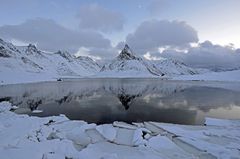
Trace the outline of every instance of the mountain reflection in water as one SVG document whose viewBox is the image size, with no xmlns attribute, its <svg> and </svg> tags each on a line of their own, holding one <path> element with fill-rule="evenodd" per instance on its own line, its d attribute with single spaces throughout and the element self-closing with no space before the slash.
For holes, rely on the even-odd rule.
<svg viewBox="0 0 240 159">
<path fill-rule="evenodd" d="M 93 122 L 98 124 L 111 123 L 114 121 L 124 121 L 129 123 L 134 122 L 152 121 L 185 124 L 203 124 L 206 116 L 221 118 L 238 118 L 237 113 L 240 114 L 240 83 L 197 82 L 163 81 L 157 79 L 79 79 L 81 80 L 57 82 L 47 82 L 31 84 L 8 85 L 0 87 L 0 101 L 8 101 L 19 107 L 15 112 L 27 114 L 41 117 L 54 115 L 65 114 L 68 118 L 76 120 L 84 120 L 91 123 Z M 34 110 L 43 110 L 39 113 L 34 113 Z"/>
</svg>

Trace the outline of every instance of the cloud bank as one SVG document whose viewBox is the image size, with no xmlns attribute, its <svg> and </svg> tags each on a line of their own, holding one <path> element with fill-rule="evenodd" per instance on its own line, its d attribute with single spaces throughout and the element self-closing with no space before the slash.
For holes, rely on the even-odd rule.
<svg viewBox="0 0 240 159">
<path fill-rule="evenodd" d="M 206 41 L 202 43 L 199 43 L 197 47 L 192 47 L 188 49 L 187 53 L 184 53 L 180 51 L 177 51 L 173 49 L 169 49 L 165 50 L 161 53 L 156 53 L 151 55 L 157 57 L 161 56 L 162 57 L 172 58 L 180 60 L 189 65 L 195 67 L 202 68 L 206 68 L 210 69 L 214 71 L 229 70 L 240 68 L 240 54 L 239 49 L 235 49 L 230 46 L 226 46 L 216 45 L 212 44 L 210 41 Z"/>
<path fill-rule="evenodd" d="M 63 27 L 52 20 L 40 18 L 35 18 L 37 19 L 28 20 L 21 24 L 17 25 L 5 25 L 0 27 L 0 36 L 5 39 L 10 40 L 15 39 L 13 40 L 18 40 L 27 43 L 35 43 L 40 49 L 49 51 L 66 50 L 72 52 L 77 52 L 80 47 L 84 47 L 95 50 L 99 49 L 100 50 L 107 50 L 112 48 L 110 40 L 105 38 L 99 33 L 94 31 L 84 30 L 74 31 Z"/>
<path fill-rule="evenodd" d="M 151 51 L 156 50 L 160 47 L 168 46 L 175 47 L 183 48 L 188 47 L 190 43 L 193 43 L 198 42 L 198 36 L 196 30 L 189 25 L 184 22 L 180 21 L 156 20 L 151 20 L 149 21 L 145 21 L 138 26 L 134 33 L 129 34 L 126 38 L 126 43 L 127 43 L 134 48 L 133 49 L 140 53 L 140 54 L 144 54 L 148 51 Z"/>
</svg>

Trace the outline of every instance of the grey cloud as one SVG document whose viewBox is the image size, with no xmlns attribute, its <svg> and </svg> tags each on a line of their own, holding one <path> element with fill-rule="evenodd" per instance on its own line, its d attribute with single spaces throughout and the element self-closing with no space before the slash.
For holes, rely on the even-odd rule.
<svg viewBox="0 0 240 159">
<path fill-rule="evenodd" d="M 124 17 L 120 14 L 114 11 L 104 8 L 97 4 L 93 4 L 89 5 L 81 6 L 79 14 L 76 16 L 79 18 L 80 22 L 80 25 L 79 23 L 80 28 L 98 30 L 104 32 L 109 32 L 121 30 L 123 29 L 124 19 Z"/>
<path fill-rule="evenodd" d="M 28 43 L 35 43 L 41 49 L 49 51 L 55 51 L 60 49 L 63 50 L 67 50 L 71 52 L 75 52 L 81 47 L 86 47 L 92 49 L 97 49 L 95 48 L 103 49 L 107 49 L 111 48 L 110 40 L 106 39 L 99 33 L 92 31 L 81 30 L 77 31 L 70 30 L 63 27 L 56 23 L 55 21 L 47 19 L 37 18 L 38 19 L 28 20 L 21 24 L 17 25 L 5 25 L 0 27 L 0 36 L 8 40 L 14 39 Z"/>
<path fill-rule="evenodd" d="M 105 49 L 107 48 L 93 48 L 89 51 L 90 55 L 94 56 L 98 56 L 102 58 L 103 59 L 111 59 L 118 55 L 118 50 L 116 48 L 112 48 L 113 47 L 109 48 Z"/>
<path fill-rule="evenodd" d="M 172 50 L 165 50 L 162 54 L 158 54 L 159 56 L 168 57 L 180 60 L 189 65 L 194 67 L 203 68 L 208 68 L 214 71 L 229 70 L 237 68 L 240 68 L 240 62 L 239 64 L 240 58 L 239 49 L 234 49 L 229 46 L 227 46 L 213 45 L 210 41 L 206 41 L 204 42 L 199 44 L 199 46 L 190 48 L 189 49 L 187 53 L 179 52 Z"/>
<path fill-rule="evenodd" d="M 152 20 L 150 21 L 146 21 L 140 24 L 140 25 L 136 30 L 134 33 L 130 34 L 126 37 L 126 42 L 132 46 L 135 50 L 142 54 L 143 54 L 147 51 L 153 51 L 160 47 L 166 46 L 181 47 L 185 47 L 189 46 L 189 44 L 194 42 L 198 42 L 198 37 L 197 33 L 194 28 L 193 28 L 184 22 L 180 21 L 170 21 L 164 20 L 160 21 L 156 20 Z"/>
</svg>

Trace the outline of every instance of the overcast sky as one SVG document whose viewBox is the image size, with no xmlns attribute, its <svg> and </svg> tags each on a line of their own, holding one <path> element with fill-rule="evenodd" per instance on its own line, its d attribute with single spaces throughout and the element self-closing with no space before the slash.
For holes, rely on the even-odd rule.
<svg viewBox="0 0 240 159">
<path fill-rule="evenodd" d="M 66 50 L 71 52 L 105 58 L 117 55 L 116 49 L 121 47 L 126 42 L 132 46 L 136 52 L 142 55 L 149 53 L 153 56 L 159 56 L 160 50 L 165 48 L 165 57 L 170 51 L 172 57 L 173 51 L 181 52 L 181 51 L 192 50 L 191 46 L 197 46 L 201 49 L 202 45 L 205 41 L 209 41 L 213 47 L 216 45 L 223 48 L 227 53 L 226 49 L 240 48 L 240 7 L 240 0 L 0 0 L 0 38 L 13 42 L 18 45 L 30 43 L 36 44 L 40 49 L 50 51 L 56 51 L 60 49 Z M 236 50 L 232 52 L 240 52 Z"/>
</svg>

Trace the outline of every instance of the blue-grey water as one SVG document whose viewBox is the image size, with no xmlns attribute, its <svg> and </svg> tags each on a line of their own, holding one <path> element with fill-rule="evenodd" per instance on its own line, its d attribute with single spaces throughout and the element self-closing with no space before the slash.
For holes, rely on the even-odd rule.
<svg viewBox="0 0 240 159">
<path fill-rule="evenodd" d="M 46 82 L 30 84 L 21 84 L 0 86 L 0 101 L 8 101 L 20 108 L 13 110 L 17 113 L 43 117 L 62 114 L 65 114 L 68 118 L 76 120 L 84 120 L 90 123 L 98 123 L 96 124 L 111 123 L 114 121 L 136 122 L 151 121 L 172 123 L 185 124 L 203 124 L 205 117 L 211 117 L 229 119 L 240 119 L 240 83 L 214 82 L 192 81 L 165 81 L 157 79 L 74 79 L 76 80 L 66 79 L 67 80 L 56 82 Z"/>
</svg>

